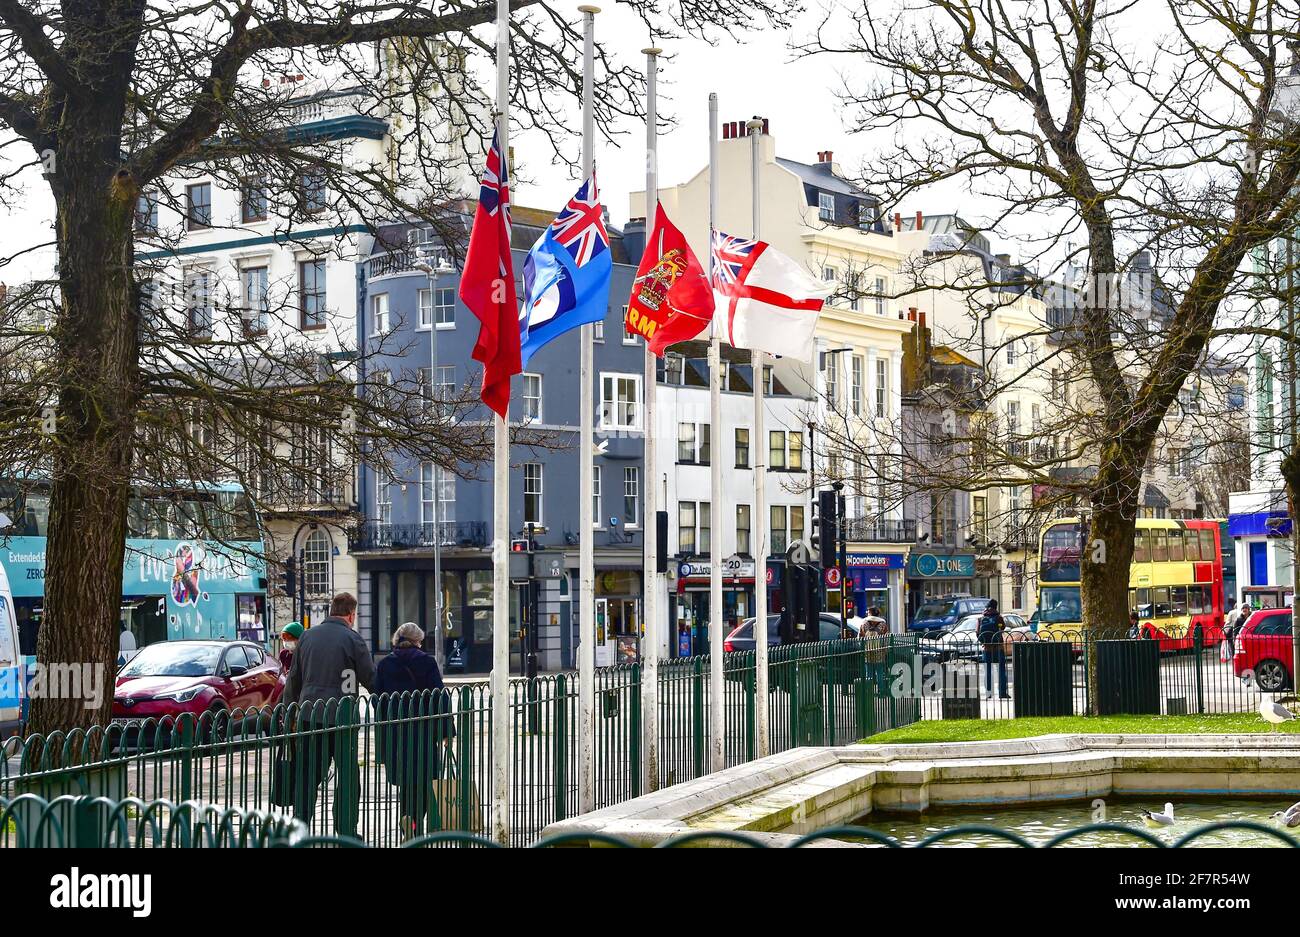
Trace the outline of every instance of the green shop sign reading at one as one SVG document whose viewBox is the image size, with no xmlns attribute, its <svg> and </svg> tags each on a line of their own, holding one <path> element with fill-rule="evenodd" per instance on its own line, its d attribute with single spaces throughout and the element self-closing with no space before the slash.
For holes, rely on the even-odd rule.
<svg viewBox="0 0 1300 937">
<path fill-rule="evenodd" d="M 913 554 L 908 558 L 907 571 L 908 576 L 923 578 L 969 578 L 975 575 L 975 559 L 973 555 L 945 555 L 930 553 Z"/>
</svg>

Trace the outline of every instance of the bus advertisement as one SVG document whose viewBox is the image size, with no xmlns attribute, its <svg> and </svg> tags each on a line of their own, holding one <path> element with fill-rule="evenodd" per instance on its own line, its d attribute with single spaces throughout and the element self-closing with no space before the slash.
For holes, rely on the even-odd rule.
<svg viewBox="0 0 1300 937">
<path fill-rule="evenodd" d="M 122 631 L 130 632 L 136 648 L 167 639 L 245 639 L 265 643 L 267 578 L 260 525 L 252 503 L 239 486 L 214 484 L 190 489 L 135 491 L 130 500 L 121 610 Z M 23 656 L 33 655 L 43 609 L 49 496 L 47 485 L 29 481 L 0 483 L 0 500 L 12 522 L 0 541 L 0 557 L 11 585 Z"/>
<path fill-rule="evenodd" d="M 1138 613 L 1140 636 L 1158 640 L 1162 651 L 1192 647 L 1197 624 L 1201 626 L 1205 645 L 1222 641 L 1224 617 L 1223 571 L 1220 553 L 1221 527 L 1217 520 L 1137 519 L 1129 579 L 1128 608 Z M 1040 538 L 1040 563 L 1038 583 L 1039 635 L 1043 639 L 1078 640 L 1083 632 L 1080 595 L 1081 519 L 1068 517 L 1046 523 Z M 1114 623 L 1127 634 L 1128 621 Z"/>
</svg>

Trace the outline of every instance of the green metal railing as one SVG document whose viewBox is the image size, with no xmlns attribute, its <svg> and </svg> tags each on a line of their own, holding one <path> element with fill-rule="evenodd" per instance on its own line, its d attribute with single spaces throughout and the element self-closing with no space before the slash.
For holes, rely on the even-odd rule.
<svg viewBox="0 0 1300 937">
<path fill-rule="evenodd" d="M 47 800 L 30 793 L 10 799 L 0 797 L 0 848 L 65 847 L 94 848 L 239 848 L 293 845 L 307 834 L 304 826 L 291 819 L 262 811 L 245 811 L 198 802 L 144 801 L 134 797 L 119 801 L 103 797 L 65 796 Z"/>
<path fill-rule="evenodd" d="M 49 801 L 71 795 L 126 800 L 219 803 L 238 811 L 260 811 L 287 820 L 297 816 L 309 837 L 337 837 L 385 847 L 423 838 L 431 845 L 453 841 L 437 836 L 448 831 L 481 835 L 491 829 L 491 695 L 488 683 L 471 683 L 435 692 L 380 695 L 308 705 L 142 721 L 10 741 L 0 751 L 0 797 L 38 796 Z M 911 655 L 909 639 L 870 649 L 858 639 L 776 647 L 771 650 L 769 707 L 772 752 L 802 745 L 841 744 L 919 718 L 919 710 L 889 696 L 884 682 L 890 656 Z M 548 825 L 578 813 L 579 704 L 577 674 L 566 673 L 510 683 L 512 844 L 527 845 Z M 595 806 L 600 809 L 643 794 L 641 676 L 639 664 L 623 664 L 596 671 L 594 707 Z M 662 661 L 659 670 L 660 786 L 668 786 L 706 774 L 711 681 L 708 656 Z M 730 766 L 756 757 L 754 653 L 727 654 L 724 664 L 725 752 Z"/>
</svg>

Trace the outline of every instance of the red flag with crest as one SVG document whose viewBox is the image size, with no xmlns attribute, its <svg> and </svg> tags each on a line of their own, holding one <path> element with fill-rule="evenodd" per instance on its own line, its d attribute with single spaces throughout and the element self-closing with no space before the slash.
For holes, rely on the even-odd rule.
<svg viewBox="0 0 1300 937">
<path fill-rule="evenodd" d="M 661 358 L 670 345 L 696 338 L 708 326 L 714 313 L 715 301 L 708 279 L 681 232 L 672 223 L 660 204 L 656 212 L 656 223 L 641 260 L 633 286 L 625 322 L 625 330 L 630 334 L 639 334 L 645 338 L 652 353 Z"/>
</svg>

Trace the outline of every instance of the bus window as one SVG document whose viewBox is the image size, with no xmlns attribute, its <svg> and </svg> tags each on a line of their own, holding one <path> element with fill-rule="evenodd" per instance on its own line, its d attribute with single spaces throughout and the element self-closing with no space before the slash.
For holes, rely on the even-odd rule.
<svg viewBox="0 0 1300 937">
<path fill-rule="evenodd" d="M 1202 561 L 1218 563 L 1220 560 L 1215 542 L 1215 535 L 1216 531 L 1211 529 L 1203 529 L 1198 531 L 1200 546 L 1200 555 Z"/>
<path fill-rule="evenodd" d="M 1138 605 L 1136 591 L 1135 589 L 1129 589 L 1129 608 L 1131 612 L 1137 610 Z"/>
<path fill-rule="evenodd" d="M 1192 614 L 1202 614 L 1212 611 L 1211 604 L 1209 600 L 1209 587 L 1199 586 L 1189 586 L 1189 609 Z"/>
<path fill-rule="evenodd" d="M 1168 587 L 1159 587 L 1152 590 L 1153 607 L 1152 612 L 1152 617 L 1157 618 L 1164 618 L 1170 616 L 1170 591 Z"/>
<path fill-rule="evenodd" d="M 1171 614 L 1174 616 L 1180 616 L 1188 614 L 1187 609 L 1188 591 L 1186 586 L 1176 586 L 1171 588 Z"/>
<path fill-rule="evenodd" d="M 1150 562 L 1150 544 L 1149 531 L 1144 529 L 1135 530 L 1133 563 L 1146 563 Z"/>
<path fill-rule="evenodd" d="M 1040 580 L 1047 582 L 1077 582 L 1080 578 L 1080 566 L 1079 525 L 1071 523 L 1059 523 L 1049 527 L 1043 532 L 1040 572 Z"/>
<path fill-rule="evenodd" d="M 1154 562 L 1167 562 L 1169 558 L 1168 538 L 1166 529 L 1155 529 L 1151 531 L 1153 539 L 1152 558 Z"/>
<path fill-rule="evenodd" d="M 1150 589 L 1146 588 L 1140 588 L 1136 590 L 1136 596 L 1137 608 L 1140 618 L 1146 619 L 1151 617 L 1151 606 Z"/>
<path fill-rule="evenodd" d="M 1079 587 L 1045 587 L 1040 590 L 1040 622 L 1045 623 L 1075 623 L 1081 621 L 1081 608 Z"/>
<path fill-rule="evenodd" d="M 1197 531 L 1193 529 L 1184 530 L 1184 537 L 1185 559 L 1189 562 L 1197 562 L 1205 558 L 1200 555 L 1200 545 Z"/>
<path fill-rule="evenodd" d="M 1185 558 L 1183 531 L 1180 529 L 1170 529 L 1168 532 L 1169 554 L 1169 560 L 1172 562 L 1183 562 Z"/>
<path fill-rule="evenodd" d="M 24 498 L 24 535 L 34 537 L 48 537 L 49 503 L 49 498 L 48 494 L 27 493 Z"/>
</svg>

